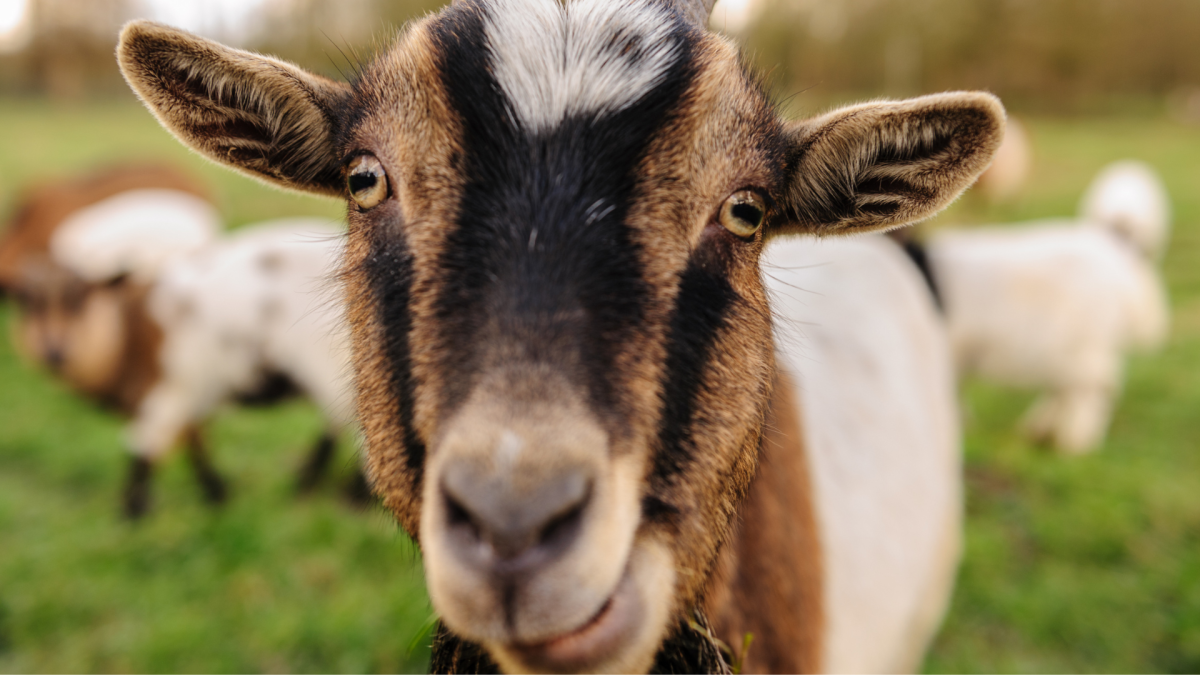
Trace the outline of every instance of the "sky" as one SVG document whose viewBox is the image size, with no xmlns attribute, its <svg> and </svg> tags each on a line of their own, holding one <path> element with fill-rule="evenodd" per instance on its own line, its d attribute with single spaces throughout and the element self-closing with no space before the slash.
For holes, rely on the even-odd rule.
<svg viewBox="0 0 1200 675">
<path fill-rule="evenodd" d="M 220 33 L 223 37 L 236 36 L 245 32 L 243 21 L 261 7 L 265 0 L 139 0 L 146 8 L 148 18 L 152 18 L 177 27 L 203 34 Z M 0 0 L 6 2 L 12 0 Z"/>
<path fill-rule="evenodd" d="M 245 19 L 262 6 L 265 0 L 139 0 L 145 8 L 146 16 L 177 27 L 208 35 L 218 34 L 222 37 L 235 39 L 247 32 L 241 28 Z M 0 52 L 19 48 L 25 37 L 25 13 L 27 0 L 0 0 Z M 713 27 L 737 33 L 752 19 L 757 6 L 761 4 L 759 0 L 719 0 L 713 14 Z"/>
<path fill-rule="evenodd" d="M 144 9 L 143 16 L 202 34 L 220 34 L 224 37 L 236 37 L 246 31 L 238 29 L 245 19 L 262 6 L 265 0 L 138 0 Z M 26 37 L 26 18 L 27 0 L 0 0 L 0 52 L 19 48 Z M 82 3 L 88 0 L 75 0 Z"/>
</svg>

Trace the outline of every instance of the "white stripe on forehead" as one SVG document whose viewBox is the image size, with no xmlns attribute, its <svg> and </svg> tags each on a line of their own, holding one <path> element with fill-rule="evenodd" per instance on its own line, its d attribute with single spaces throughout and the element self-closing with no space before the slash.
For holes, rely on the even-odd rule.
<svg viewBox="0 0 1200 675">
<path fill-rule="evenodd" d="M 642 0 L 577 0 L 564 5 L 557 0 L 494 0 L 489 2 L 485 27 L 494 75 L 513 108 L 521 126 L 533 132 L 552 128 L 569 115 L 615 113 L 635 103 L 659 84 L 680 56 L 678 41 L 669 39 L 674 27 L 672 16 L 662 5 Z"/>
</svg>

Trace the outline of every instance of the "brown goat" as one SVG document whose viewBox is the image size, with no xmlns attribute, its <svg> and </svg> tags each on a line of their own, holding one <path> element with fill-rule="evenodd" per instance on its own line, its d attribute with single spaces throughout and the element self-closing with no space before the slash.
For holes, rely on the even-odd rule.
<svg viewBox="0 0 1200 675">
<path fill-rule="evenodd" d="M 830 235 L 888 229 L 929 216 L 955 198 L 986 166 L 1003 130 L 1003 109 L 989 94 L 956 93 L 855 106 L 797 123 L 782 121 L 731 43 L 703 28 L 712 0 L 463 0 L 413 25 L 353 83 L 336 83 L 274 59 L 243 52 L 145 21 L 126 26 L 117 53 L 125 78 L 166 128 L 209 158 L 277 185 L 347 199 L 350 229 L 344 272 L 355 344 L 359 410 L 375 489 L 422 548 L 431 599 L 444 624 L 435 645 L 434 668 L 561 672 L 715 668 L 707 626 L 734 648 L 756 635 L 750 654 L 735 649 L 747 668 L 778 671 L 913 668 L 938 621 L 953 577 L 958 525 L 956 433 L 944 342 L 919 280 L 875 241 L 829 247 L 847 256 L 827 294 L 862 312 L 833 334 L 814 323 L 813 338 L 837 373 L 812 376 L 785 343 L 778 344 L 760 262 L 767 241 L 800 232 Z M 912 379 L 885 390 L 870 385 L 889 371 Z M 861 513 L 891 515 L 890 525 L 857 520 Z M 927 433 L 890 433 L 915 420 Z M 872 594 L 894 585 L 904 602 Z M 935 380 L 914 380 L 921 369 L 938 371 Z"/>
<path fill-rule="evenodd" d="M 0 289 L 13 293 L 21 286 L 23 271 L 29 263 L 48 256 L 51 237 L 62 221 L 76 211 L 121 193 L 136 189 L 164 189 L 181 191 L 207 200 L 212 197 L 201 184 L 169 165 L 149 164 L 126 164 L 99 168 L 82 175 L 45 180 L 26 190 L 18 200 L 18 204 L 6 227 L 0 234 Z"/>
<path fill-rule="evenodd" d="M 55 179 L 28 190 L 0 241 L 0 279 L 17 304 L 10 329 L 18 352 L 62 378 L 77 392 L 127 418 L 137 418 L 148 395 L 162 380 L 163 327 L 150 315 L 149 301 L 154 281 L 127 274 L 99 280 L 85 280 L 52 256 L 51 243 L 62 225 L 83 209 L 144 190 L 168 190 L 207 199 L 207 191 L 192 179 L 167 165 L 128 165 L 99 170 L 81 176 Z M 177 440 L 183 442 L 206 499 L 213 504 L 225 501 L 227 485 L 211 465 L 197 420 L 183 429 Z M 140 456 L 133 457 L 123 502 L 126 516 L 137 517 L 146 512 L 152 461 Z M 328 432 L 320 437 L 303 467 L 297 484 L 302 491 L 311 490 L 319 482 L 333 455 L 334 437 Z M 266 377 L 260 388 L 240 393 L 242 404 L 267 405 L 296 391 L 279 378 Z M 361 478 L 351 484 L 352 496 L 361 500 L 367 497 Z"/>
</svg>

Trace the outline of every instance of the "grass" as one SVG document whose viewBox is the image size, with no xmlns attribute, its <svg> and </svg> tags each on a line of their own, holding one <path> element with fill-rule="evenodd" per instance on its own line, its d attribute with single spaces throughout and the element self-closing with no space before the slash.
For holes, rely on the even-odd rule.
<svg viewBox="0 0 1200 675">
<path fill-rule="evenodd" d="M 339 483 L 352 471 L 352 448 L 343 443 L 337 478 L 322 492 L 302 500 L 293 496 L 291 478 L 321 426 L 314 410 L 304 403 L 257 411 L 232 410 L 219 416 L 209 432 L 218 464 L 232 480 L 233 502 L 215 513 L 204 506 L 184 461 L 174 457 L 156 479 L 155 512 L 137 528 L 119 520 L 117 506 L 126 461 L 120 444 L 121 421 L 80 400 L 55 381 L 18 361 L 7 338 L 0 340 L 0 671 L 27 672 L 136 671 L 140 672 L 319 672 L 424 671 L 429 650 L 419 638 L 430 614 L 417 550 L 386 513 L 359 511 L 342 502 Z M 206 163 L 184 150 L 135 105 L 118 103 L 77 108 L 52 108 L 40 102 L 0 101 L 0 208 L 11 209 L 15 189 L 34 178 L 120 159 L 157 158 L 180 163 L 213 185 L 232 226 L 272 217 L 313 214 L 338 219 L 341 205 L 269 189 Z M 5 324 L 12 309 L 0 302 L 0 324 Z"/>
<path fill-rule="evenodd" d="M 1155 120 L 1119 119 L 1030 121 L 1037 161 L 1028 193 L 1021 203 L 990 211 L 966 198 L 936 224 L 968 220 L 1010 220 L 1071 214 L 1091 175 L 1105 162 L 1124 157 L 1144 158 L 1161 172 L 1174 202 L 1175 228 L 1164 268 L 1172 298 L 1174 324 L 1169 344 L 1161 354 L 1132 358 L 1127 381 L 1106 445 L 1097 453 L 1083 458 L 1063 458 L 1022 441 L 1013 426 L 1032 396 L 971 382 L 964 389 L 969 416 L 965 442 L 968 521 L 965 559 L 949 616 L 925 666 L 932 672 L 1200 672 L 1200 430 L 1200 200 L 1194 188 L 1200 184 L 1200 129 Z"/>
<path fill-rule="evenodd" d="M 430 615 L 417 551 L 384 513 L 356 511 L 342 502 L 335 483 L 308 499 L 295 498 L 290 478 L 319 425 L 313 411 L 301 403 L 267 411 L 228 411 L 210 429 L 218 464 L 234 480 L 234 501 L 216 513 L 205 508 L 182 460 L 169 461 L 156 485 L 156 510 L 144 524 L 132 528 L 116 517 L 123 466 L 119 420 L 92 409 L 56 382 L 16 360 L 6 339 L 0 341 L 0 671 L 395 671 L 423 669 L 429 655 L 420 638 Z M 1142 157 L 1162 171 L 1174 200 L 1177 226 L 1165 265 L 1175 313 L 1171 344 L 1159 355 L 1134 358 L 1106 447 L 1087 458 L 1063 458 L 1022 442 L 1013 428 L 1030 395 L 968 383 L 966 441 L 968 516 L 966 555 L 950 614 L 925 666 L 930 672 L 1200 671 L 1200 252 L 1200 130 L 1153 119 L 1109 118 L 1086 120 L 1028 119 L 1037 152 L 1036 175 L 1021 203 L 988 209 L 968 197 L 938 223 L 1017 219 L 1070 214 L 1089 179 L 1104 162 L 1123 157 Z M 134 105 L 119 103 L 57 109 L 38 102 L 0 100 L 0 209 L 11 207 L 15 188 L 35 177 L 121 158 L 152 157 L 180 162 L 214 185 L 231 225 L 285 215 L 314 214 L 338 218 L 339 205 L 267 189 L 202 162 L 182 149 Z M 344 446 L 339 479 L 350 473 L 349 448 Z"/>
</svg>

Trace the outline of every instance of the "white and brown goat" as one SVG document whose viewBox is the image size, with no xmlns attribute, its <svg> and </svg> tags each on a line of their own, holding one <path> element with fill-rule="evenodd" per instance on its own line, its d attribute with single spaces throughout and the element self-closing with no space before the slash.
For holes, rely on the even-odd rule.
<svg viewBox="0 0 1200 675">
<path fill-rule="evenodd" d="M 1097 174 L 1082 200 L 1076 217 L 986 227 L 937 230 L 927 242 L 927 268 L 941 298 L 960 374 L 976 375 L 1004 385 L 1031 389 L 1041 394 L 1023 418 L 1022 429 L 1033 441 L 1054 443 L 1064 453 L 1077 454 L 1092 451 L 1103 443 L 1123 383 L 1125 354 L 1160 348 L 1167 338 L 1170 314 L 1166 289 L 1157 266 L 1165 251 L 1170 228 L 1169 197 L 1157 173 L 1141 162 L 1126 160 L 1113 163 Z"/>
<path fill-rule="evenodd" d="M 815 327 L 794 339 L 774 339 L 772 329 L 805 325 L 804 298 L 771 306 L 760 263 L 769 240 L 789 234 L 852 234 L 895 227 L 933 214 L 956 196 L 985 168 L 1002 134 L 1003 109 L 990 94 L 958 93 L 854 106 L 801 122 L 783 122 L 732 44 L 704 28 L 712 3 L 651 0 L 464 0 L 412 25 L 351 84 L 145 21 L 123 31 L 117 56 L 128 82 L 168 130 L 210 158 L 276 185 L 347 199 L 350 226 L 344 272 L 355 351 L 359 411 L 374 488 L 422 548 L 431 599 L 444 624 L 434 647 L 434 669 L 501 668 L 508 671 L 633 671 L 721 667 L 693 645 L 706 624 L 736 651 L 746 633 L 755 635 L 744 668 L 777 671 L 909 669 L 915 666 L 945 607 L 957 554 L 960 502 L 949 356 L 920 280 L 880 241 L 783 245 L 775 275 L 784 284 L 807 281 L 793 261 L 838 258 L 820 285 L 826 297 L 844 300 L 849 314 L 814 310 Z"/>
<path fill-rule="evenodd" d="M 246 403 L 267 403 L 294 388 L 309 395 L 323 409 L 328 426 L 300 471 L 299 488 L 314 488 L 332 458 L 336 433 L 350 422 L 347 352 L 343 337 L 330 341 L 342 322 L 340 309 L 321 295 L 300 292 L 322 278 L 340 254 L 340 233 L 324 223 L 302 220 L 243 230 L 232 237 L 219 238 L 220 218 L 199 187 L 170 167 L 132 165 L 54 180 L 29 192 L 0 242 L 0 281 L 18 302 L 11 329 L 19 351 L 60 377 L 77 392 L 132 420 L 127 440 L 133 456 L 124 498 L 126 515 L 141 516 L 148 504 L 151 468 L 182 439 L 207 500 L 218 503 L 228 494 L 225 483 L 211 465 L 201 431 L 216 405 L 232 397 Z"/>
</svg>

